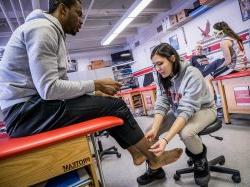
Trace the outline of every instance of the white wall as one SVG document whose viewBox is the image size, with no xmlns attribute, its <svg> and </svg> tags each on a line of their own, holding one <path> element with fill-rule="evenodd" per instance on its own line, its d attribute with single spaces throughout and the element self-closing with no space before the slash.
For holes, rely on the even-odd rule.
<svg viewBox="0 0 250 187">
<path fill-rule="evenodd" d="M 90 61 L 97 60 L 102 60 L 110 62 L 111 60 L 111 54 L 117 52 L 124 50 L 124 48 L 119 47 L 115 50 L 106 49 L 100 50 L 93 50 L 92 52 L 88 52 L 76 53 L 70 55 L 71 59 L 77 60 L 78 64 L 78 71 L 84 71 L 88 70 L 88 66 L 90 63 Z"/>
<path fill-rule="evenodd" d="M 181 54 L 188 52 L 195 48 L 196 43 L 202 39 L 201 33 L 197 26 L 204 28 L 208 19 L 211 25 L 211 30 L 210 34 L 213 34 L 212 28 L 213 24 L 219 21 L 224 21 L 228 23 L 232 29 L 236 32 L 240 32 L 248 28 L 250 33 L 250 20 L 243 22 L 241 16 L 238 0 L 225 0 L 189 22 L 183 25 L 184 30 L 186 34 L 187 42 L 188 46 L 185 45 L 183 34 L 180 28 L 172 32 L 157 34 L 156 29 L 160 24 L 162 19 L 169 15 L 177 12 L 181 9 L 185 8 L 185 4 L 179 4 L 179 1 L 175 1 L 171 6 L 175 8 L 167 12 L 158 16 L 153 22 L 150 27 L 144 28 L 138 31 L 140 33 L 136 37 L 129 40 L 129 44 L 128 48 L 132 50 L 135 62 L 132 66 L 133 72 L 140 70 L 147 67 L 151 66 L 150 54 L 153 47 L 162 42 L 169 42 L 169 36 L 177 35 L 180 47 L 178 51 L 180 55 Z M 111 56 L 109 54 L 124 50 L 126 49 L 118 47 L 116 51 L 106 50 L 102 50 L 85 53 L 80 53 L 71 55 L 71 59 L 76 59 L 78 62 L 78 71 L 87 71 L 87 66 L 91 60 L 95 60 L 99 59 L 107 61 L 111 61 Z M 250 60 L 250 42 L 244 46 L 246 51 L 247 56 Z M 213 54 L 213 58 L 221 57 L 222 53 L 216 53 L 218 54 Z M 138 47 L 134 48 L 134 43 L 139 40 L 140 44 Z M 142 87 L 143 77 L 139 77 L 140 86 Z"/>
<path fill-rule="evenodd" d="M 197 26 L 204 28 L 208 19 L 211 25 L 211 29 L 210 34 L 213 34 L 213 30 L 212 28 L 213 24 L 220 21 L 224 21 L 228 23 L 233 30 L 237 33 L 249 28 L 250 33 L 250 20 L 243 22 L 241 17 L 240 8 L 237 0 L 225 0 L 214 7 L 209 9 L 204 13 L 182 26 L 186 34 L 187 44 L 189 46 L 185 46 L 184 37 L 181 29 L 179 28 L 172 32 L 165 34 L 157 34 L 156 29 L 160 24 L 161 20 L 157 17 L 152 24 L 151 28 L 147 28 L 147 30 L 141 31 L 140 35 L 137 36 L 136 39 L 130 41 L 130 45 L 133 46 L 134 42 L 139 40 L 141 44 L 137 47 L 133 49 L 133 54 L 136 62 L 132 65 L 133 71 L 137 71 L 146 67 L 151 66 L 150 53 L 150 48 L 162 42 L 169 42 L 169 36 L 177 35 L 180 47 L 178 51 L 180 55 L 181 54 L 188 52 L 195 48 L 196 43 L 202 39 L 201 33 Z M 244 46 L 245 48 L 248 59 L 250 59 L 250 43 Z M 170 14 L 168 11 L 164 16 L 161 15 L 162 18 Z M 140 87 L 142 84 L 142 78 L 139 79 Z M 222 54 L 218 53 L 216 57 L 221 56 Z"/>
<path fill-rule="evenodd" d="M 88 66 L 90 63 L 90 61 L 97 60 L 103 60 L 106 62 L 111 62 L 111 53 L 113 53 L 124 50 L 123 48 L 117 48 L 116 51 L 107 49 L 105 50 L 96 50 L 91 52 L 75 53 L 70 55 L 71 59 L 73 59 L 77 61 L 78 65 L 78 71 L 76 72 L 68 73 L 68 75 L 69 79 L 74 80 L 92 80 L 104 78 L 114 78 L 113 76 L 113 72 L 111 67 L 102 68 L 94 70 L 88 70 Z"/>
<path fill-rule="evenodd" d="M 103 68 L 92 70 L 85 70 L 69 73 L 68 74 L 69 79 L 72 80 L 94 80 L 106 78 L 110 78 L 114 79 L 113 72 L 111 67 L 105 67 L 107 68 Z"/>
</svg>

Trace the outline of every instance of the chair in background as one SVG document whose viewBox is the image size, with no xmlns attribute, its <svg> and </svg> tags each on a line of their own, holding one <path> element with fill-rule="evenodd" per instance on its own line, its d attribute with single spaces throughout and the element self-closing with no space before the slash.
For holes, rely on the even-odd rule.
<svg viewBox="0 0 250 187">
<path fill-rule="evenodd" d="M 225 159 L 224 155 L 222 155 L 218 157 L 213 159 L 214 160 L 209 161 L 209 166 L 210 172 L 216 172 L 228 174 L 232 174 L 232 179 L 235 183 L 239 183 L 241 182 L 240 171 L 233 169 L 220 166 L 216 166 L 217 164 L 222 165 L 224 165 L 225 161 Z M 222 137 L 216 136 L 210 134 L 218 130 L 222 127 L 222 122 L 220 119 L 216 119 L 216 120 L 204 129 L 198 134 L 200 136 L 205 135 L 209 135 L 212 137 L 222 141 L 223 139 Z M 192 173 L 194 172 L 194 168 L 190 166 L 194 165 L 193 164 L 193 162 L 190 158 L 187 162 L 190 167 L 191 168 L 188 168 L 177 170 L 174 176 L 174 178 L 176 181 L 180 180 L 181 175 L 183 174 Z M 209 184 L 205 184 L 201 186 L 203 187 L 207 187 L 208 185 Z"/>
<path fill-rule="evenodd" d="M 104 132 L 98 132 L 95 134 L 97 141 L 99 155 L 101 160 L 102 160 L 104 155 L 110 155 L 114 154 L 118 157 L 116 158 L 120 158 L 121 157 L 121 153 L 119 153 L 117 147 L 113 146 L 106 149 L 103 149 L 103 146 L 100 138 L 103 136 L 106 136 L 108 139 L 109 133 L 106 131 L 102 131 Z"/>
</svg>

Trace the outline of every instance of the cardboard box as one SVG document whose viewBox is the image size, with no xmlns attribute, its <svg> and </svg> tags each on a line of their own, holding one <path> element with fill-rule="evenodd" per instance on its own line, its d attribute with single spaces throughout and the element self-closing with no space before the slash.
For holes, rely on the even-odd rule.
<svg viewBox="0 0 250 187">
<path fill-rule="evenodd" d="M 105 63 L 101 64 L 91 64 L 91 69 L 93 69 L 91 70 L 98 69 L 106 67 Z"/>
<path fill-rule="evenodd" d="M 194 9 L 195 9 L 201 6 L 200 2 L 201 1 L 197 0 L 193 3 Z"/>
<path fill-rule="evenodd" d="M 95 61 L 91 61 L 90 65 L 92 70 L 94 69 L 98 69 L 106 67 L 106 65 L 104 61 L 102 60 L 93 60 Z"/>
<path fill-rule="evenodd" d="M 199 1 L 201 5 L 205 5 L 210 3 L 214 0 L 199 0 Z"/>
<path fill-rule="evenodd" d="M 102 60 L 93 60 L 92 62 L 91 60 L 91 65 L 100 65 L 104 63 L 104 61 Z"/>
<path fill-rule="evenodd" d="M 177 16 L 175 15 L 169 15 L 169 21 L 171 26 L 173 26 L 177 24 L 178 22 Z"/>
<path fill-rule="evenodd" d="M 179 22 L 180 22 L 184 20 L 188 17 L 190 10 L 191 9 L 183 9 L 182 11 L 177 14 L 178 23 Z"/>
</svg>

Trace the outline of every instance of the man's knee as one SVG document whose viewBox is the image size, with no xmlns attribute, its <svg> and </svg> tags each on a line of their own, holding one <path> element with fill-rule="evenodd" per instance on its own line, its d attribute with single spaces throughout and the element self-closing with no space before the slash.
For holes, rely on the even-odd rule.
<svg viewBox="0 0 250 187">
<path fill-rule="evenodd" d="M 118 109 L 129 110 L 129 107 L 128 109 L 126 102 L 125 104 L 124 100 L 118 98 L 114 98 L 114 106 Z"/>
</svg>

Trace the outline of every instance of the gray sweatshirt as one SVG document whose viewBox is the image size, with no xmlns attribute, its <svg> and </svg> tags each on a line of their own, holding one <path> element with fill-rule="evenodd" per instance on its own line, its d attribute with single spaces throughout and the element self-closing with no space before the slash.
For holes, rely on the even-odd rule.
<svg viewBox="0 0 250 187">
<path fill-rule="evenodd" d="M 34 95 L 40 95 L 41 98 L 45 100 L 61 100 L 74 98 L 94 91 L 94 81 L 69 81 L 66 73 L 67 67 L 67 52 L 65 46 L 65 34 L 59 21 L 54 17 L 39 10 L 36 10 L 31 13 L 27 17 L 24 24 L 19 27 L 15 30 L 7 44 L 0 66 L 0 107 L 4 109 L 18 103 L 25 102 Z"/>
<path fill-rule="evenodd" d="M 215 103 L 213 98 L 209 91 L 204 79 L 202 75 L 198 69 L 194 67 L 189 65 L 189 63 L 181 61 L 181 65 L 180 72 L 171 79 L 172 85 L 168 91 L 164 91 L 162 88 L 161 90 L 157 82 L 157 96 L 155 108 L 155 113 L 159 113 L 165 117 L 169 110 L 173 110 L 176 117 L 183 117 L 187 122 L 194 114 L 194 113 L 202 109 L 215 107 Z"/>
</svg>

